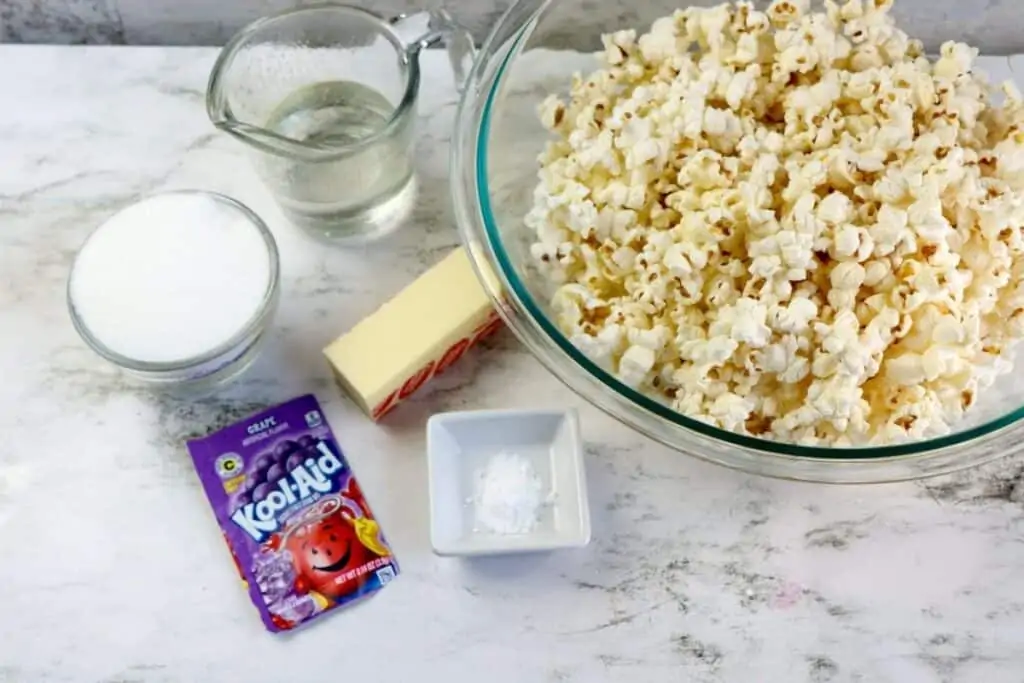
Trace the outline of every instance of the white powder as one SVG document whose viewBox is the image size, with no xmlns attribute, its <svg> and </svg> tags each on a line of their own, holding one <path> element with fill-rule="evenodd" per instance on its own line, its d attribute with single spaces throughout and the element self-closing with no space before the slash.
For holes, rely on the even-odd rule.
<svg viewBox="0 0 1024 683">
<path fill-rule="evenodd" d="M 540 509 L 544 499 L 541 480 L 528 460 L 516 454 L 502 452 L 490 458 L 485 467 L 477 471 L 473 500 L 475 519 L 475 529 L 500 534 L 521 534 L 531 532 L 537 523 Z"/>
<path fill-rule="evenodd" d="M 172 193 L 149 198 L 114 215 L 92 234 L 76 258 L 69 287 L 71 301 L 77 315 L 94 338 L 115 353 L 139 362 L 176 362 L 199 356 L 231 340 L 258 312 L 270 285 L 272 261 L 269 248 L 259 230 L 239 208 L 203 194 Z"/>
</svg>

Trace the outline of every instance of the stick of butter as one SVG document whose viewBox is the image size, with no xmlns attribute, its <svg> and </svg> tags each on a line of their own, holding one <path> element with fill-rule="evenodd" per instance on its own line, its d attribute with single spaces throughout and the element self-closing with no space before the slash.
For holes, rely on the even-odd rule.
<svg viewBox="0 0 1024 683">
<path fill-rule="evenodd" d="M 418 389 L 432 377 L 441 373 L 461 357 L 468 348 L 500 327 L 501 320 L 494 309 L 490 298 L 477 278 L 464 248 L 458 248 L 374 313 L 325 348 L 324 352 L 341 386 L 366 414 L 376 421 Z M 499 286 L 492 272 L 487 271 L 486 277 L 495 290 Z"/>
</svg>

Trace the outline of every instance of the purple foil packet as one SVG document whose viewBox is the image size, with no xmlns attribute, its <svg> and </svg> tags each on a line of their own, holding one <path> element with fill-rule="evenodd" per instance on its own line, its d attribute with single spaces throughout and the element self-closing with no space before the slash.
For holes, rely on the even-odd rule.
<svg viewBox="0 0 1024 683">
<path fill-rule="evenodd" d="M 328 611 L 374 593 L 398 575 L 398 565 L 314 396 L 299 397 L 187 444 L 196 469 L 243 580 L 267 628 L 274 632 L 289 630 Z"/>
</svg>

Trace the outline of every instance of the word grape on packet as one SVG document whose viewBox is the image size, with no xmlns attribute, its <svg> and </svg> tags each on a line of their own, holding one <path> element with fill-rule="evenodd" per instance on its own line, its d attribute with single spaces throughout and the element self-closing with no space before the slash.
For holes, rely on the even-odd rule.
<svg viewBox="0 0 1024 683">
<path fill-rule="evenodd" d="M 398 574 L 398 565 L 314 396 L 308 395 L 287 402 L 187 444 L 196 469 L 243 580 L 267 628 L 274 632 L 287 630 L 331 610 L 378 591 Z"/>
</svg>

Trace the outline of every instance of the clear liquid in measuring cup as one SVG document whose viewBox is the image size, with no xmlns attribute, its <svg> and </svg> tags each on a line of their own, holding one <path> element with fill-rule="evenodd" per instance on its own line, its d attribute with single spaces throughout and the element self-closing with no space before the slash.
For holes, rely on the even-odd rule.
<svg viewBox="0 0 1024 683">
<path fill-rule="evenodd" d="M 318 147 L 339 150 L 335 158 L 314 161 L 267 155 L 260 159 L 267 180 L 272 183 L 282 207 L 291 220 L 328 239 L 371 237 L 388 232 L 399 224 L 411 207 L 415 194 L 409 138 L 412 134 L 411 117 L 388 129 L 396 107 L 383 94 L 364 84 L 351 81 L 328 81 L 305 86 L 291 93 L 273 108 L 265 127 L 280 135 Z"/>
<path fill-rule="evenodd" d="M 353 144 L 382 130 L 390 119 L 394 106 L 382 94 L 363 84 L 349 81 L 333 81 L 314 84 L 295 91 L 275 107 L 267 124 L 268 129 L 293 139 L 333 147 L 341 147 Z"/>
</svg>

